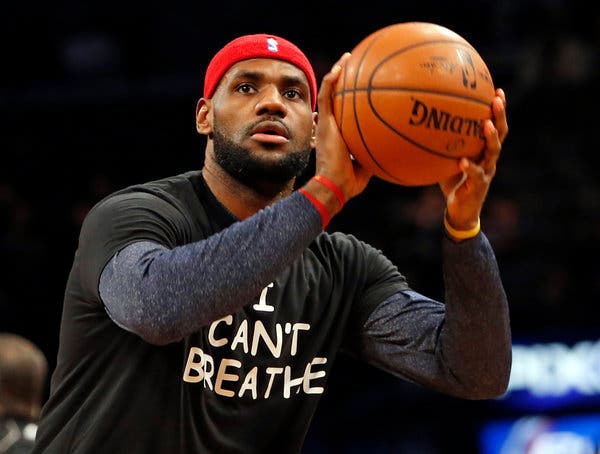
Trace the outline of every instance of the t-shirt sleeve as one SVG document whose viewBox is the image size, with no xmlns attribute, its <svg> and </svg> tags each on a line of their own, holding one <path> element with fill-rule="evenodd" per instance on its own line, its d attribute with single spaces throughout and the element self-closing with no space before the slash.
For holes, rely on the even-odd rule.
<svg viewBox="0 0 600 454">
<path fill-rule="evenodd" d="M 149 193 L 140 192 L 115 195 L 100 202 L 91 209 L 83 223 L 80 234 L 77 253 L 80 263 L 81 281 L 85 291 L 99 299 L 98 290 L 99 279 L 103 269 L 112 256 L 128 245 L 138 241 L 151 241 L 169 248 L 175 247 L 178 243 L 178 239 L 185 237 L 186 228 L 184 218 L 177 208 L 166 200 Z"/>
<path fill-rule="evenodd" d="M 375 308 L 389 297 L 397 292 L 408 288 L 408 284 L 405 277 L 401 274 L 395 265 L 379 250 L 367 245 L 364 245 L 366 257 L 367 271 L 365 284 L 359 293 L 358 316 L 358 323 L 362 326 Z"/>
<path fill-rule="evenodd" d="M 364 324 L 374 309 L 392 295 L 409 287 L 405 277 L 400 273 L 398 269 L 382 251 L 350 235 L 343 237 L 339 234 L 333 234 L 334 241 L 344 241 L 342 249 L 344 253 L 338 259 L 339 271 L 344 277 L 344 286 L 349 293 L 347 303 L 352 303 L 352 315 L 348 329 L 351 338 L 361 332 Z"/>
</svg>

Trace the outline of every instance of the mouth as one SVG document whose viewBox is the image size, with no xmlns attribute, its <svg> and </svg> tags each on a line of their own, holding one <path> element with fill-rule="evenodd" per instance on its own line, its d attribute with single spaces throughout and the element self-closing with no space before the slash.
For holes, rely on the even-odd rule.
<svg viewBox="0 0 600 454">
<path fill-rule="evenodd" d="M 278 122 L 269 121 L 265 121 L 260 123 L 252 129 L 251 134 L 252 139 L 259 142 L 273 144 L 283 144 L 289 142 L 289 134 L 285 126 Z"/>
</svg>

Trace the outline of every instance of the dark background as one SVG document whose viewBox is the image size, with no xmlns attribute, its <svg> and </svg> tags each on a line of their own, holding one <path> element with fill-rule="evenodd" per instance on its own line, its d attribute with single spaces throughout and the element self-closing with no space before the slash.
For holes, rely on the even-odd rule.
<svg viewBox="0 0 600 454">
<path fill-rule="evenodd" d="M 204 69 L 213 53 L 238 34 L 263 32 L 281 35 L 297 43 L 313 62 L 319 80 L 344 51 L 350 50 L 366 35 L 386 25 L 415 20 L 439 23 L 457 32 L 474 45 L 487 63 L 496 84 L 507 92 L 510 129 L 482 218 L 483 227 L 496 251 L 509 299 L 514 338 L 598 338 L 600 291 L 600 178 L 597 170 L 599 102 L 598 94 L 600 23 L 598 7 L 582 1 L 550 0 L 449 2 L 426 0 L 408 3 L 376 0 L 354 4 L 330 1 L 286 2 L 144 2 L 63 0 L 52 2 L 5 2 L 0 8 L 0 113 L 2 163 L 0 174 L 0 244 L 3 267 L 0 276 L 0 330 L 21 333 L 41 346 L 54 367 L 63 290 L 75 248 L 80 224 L 88 209 L 101 197 L 122 186 L 201 167 L 205 140 L 195 132 L 194 106 L 201 95 Z M 477 453 L 477 430 L 486 420 L 507 414 L 492 402 L 469 402 L 435 394 L 341 357 L 307 439 L 306 452 Z M 397 264 L 416 290 L 442 299 L 440 252 L 442 201 L 437 187 L 405 188 L 376 180 L 333 221 L 330 227 L 352 233 L 383 250 Z"/>
</svg>

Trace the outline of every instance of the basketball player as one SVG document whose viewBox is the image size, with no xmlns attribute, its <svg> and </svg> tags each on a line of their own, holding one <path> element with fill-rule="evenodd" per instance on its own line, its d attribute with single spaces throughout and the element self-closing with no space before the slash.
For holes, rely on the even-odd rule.
<svg viewBox="0 0 600 454">
<path fill-rule="evenodd" d="M 260 34 L 242 36 L 225 45 L 212 59 L 205 74 L 204 91 L 196 110 L 197 131 L 207 137 L 204 168 L 123 189 L 99 202 L 85 218 L 65 294 L 57 366 L 52 375 L 51 394 L 43 410 L 35 452 L 56 453 L 133 453 L 298 453 L 339 351 L 344 351 L 394 375 L 444 393 L 469 399 L 485 399 L 501 395 L 506 390 L 511 362 L 511 341 L 507 303 L 494 254 L 478 222 L 507 130 L 503 92 L 492 103 L 495 122 L 485 124 L 486 151 L 480 162 L 461 161 L 458 168 L 467 176 L 465 182 L 448 181 L 439 185 L 446 196 L 447 235 L 442 239 L 446 300 L 440 303 L 418 293 L 382 253 L 351 235 L 325 232 L 329 220 L 365 188 L 371 176 L 351 159 L 332 115 L 331 91 L 347 56 L 342 57 L 323 79 L 318 96 L 314 71 L 302 50 L 281 37 Z M 316 149 L 316 177 L 294 191 L 295 178 L 304 170 L 312 149 Z"/>
</svg>

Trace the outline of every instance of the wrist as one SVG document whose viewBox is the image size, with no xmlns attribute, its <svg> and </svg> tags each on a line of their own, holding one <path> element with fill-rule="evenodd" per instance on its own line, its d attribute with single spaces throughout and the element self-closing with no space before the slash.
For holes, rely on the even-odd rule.
<svg viewBox="0 0 600 454">
<path fill-rule="evenodd" d="M 328 207 L 324 204 L 316 197 L 311 193 L 304 188 L 299 188 L 298 192 L 302 193 L 311 203 L 319 213 L 321 218 L 321 225 L 323 230 L 325 230 L 331 219 L 329 212 Z"/>
<path fill-rule="evenodd" d="M 341 211 L 345 203 L 345 198 L 343 193 L 341 189 L 332 181 L 328 178 L 322 175 L 314 175 L 311 180 L 315 180 L 324 186 L 332 192 L 333 192 L 337 199 L 339 204 L 339 208 L 338 211 Z"/>
<path fill-rule="evenodd" d="M 469 229 L 457 229 L 453 227 L 450 223 L 448 219 L 447 210 L 444 213 L 444 219 L 443 221 L 445 230 L 449 237 L 456 241 L 460 241 L 472 238 L 478 235 L 481 229 L 480 219 L 478 216 L 475 226 Z"/>
<path fill-rule="evenodd" d="M 302 188 L 298 189 L 311 203 L 317 210 L 321 216 L 322 222 L 322 228 L 325 229 L 332 217 L 340 211 L 344 204 L 344 197 L 342 192 L 338 186 L 326 177 L 317 175 L 309 180 Z"/>
</svg>

